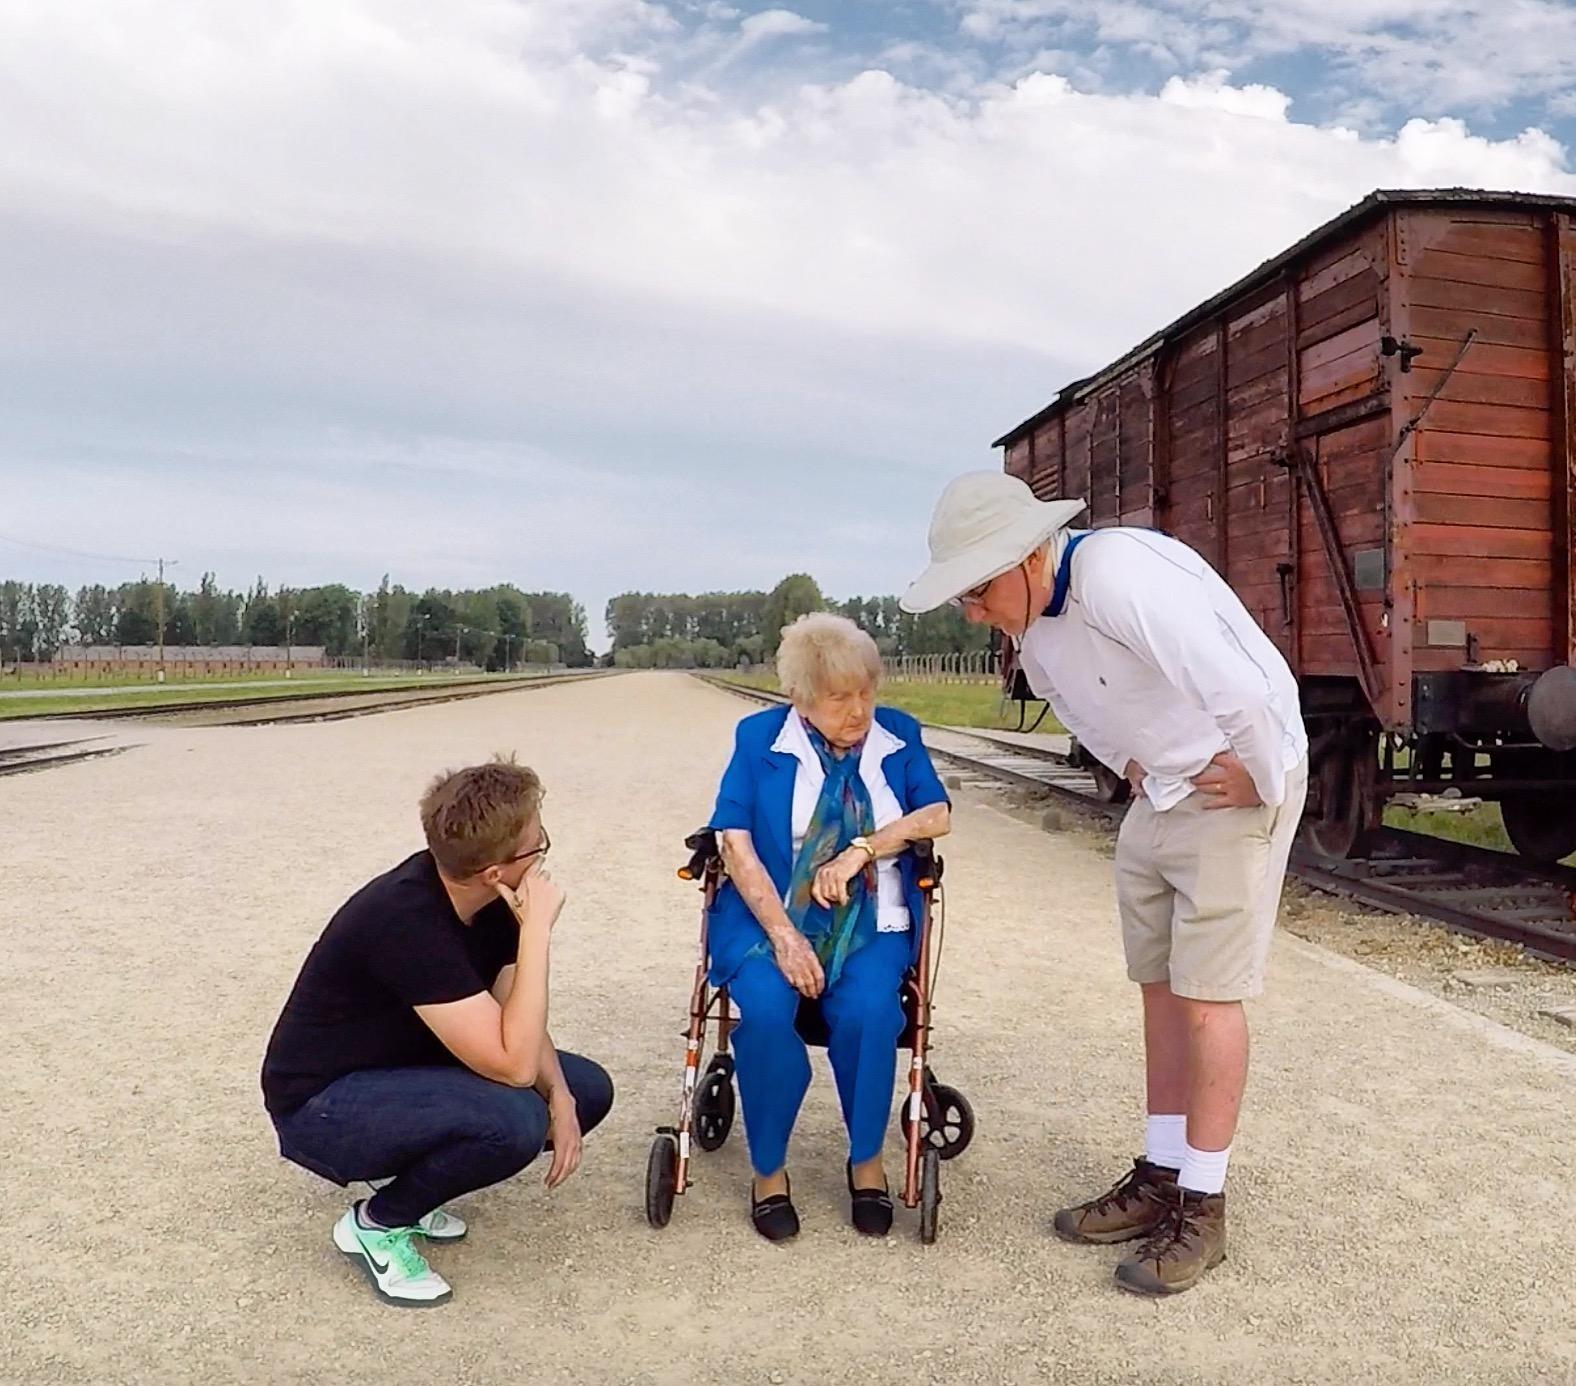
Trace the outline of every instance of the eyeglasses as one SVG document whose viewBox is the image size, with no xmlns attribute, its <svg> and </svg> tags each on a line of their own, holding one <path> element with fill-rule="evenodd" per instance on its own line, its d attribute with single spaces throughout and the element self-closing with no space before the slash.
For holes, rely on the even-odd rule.
<svg viewBox="0 0 1576 1386">
<path fill-rule="evenodd" d="M 544 825 L 541 832 L 541 844 L 531 850 L 517 854 L 501 861 L 497 865 L 509 865 L 548 853 L 551 845 L 550 840 Z"/>
<path fill-rule="evenodd" d="M 971 605 L 978 605 L 983 602 L 986 593 L 991 584 L 996 579 L 992 578 L 983 583 L 960 594 L 950 600 L 950 604 L 956 607 L 963 607 Z"/>
</svg>

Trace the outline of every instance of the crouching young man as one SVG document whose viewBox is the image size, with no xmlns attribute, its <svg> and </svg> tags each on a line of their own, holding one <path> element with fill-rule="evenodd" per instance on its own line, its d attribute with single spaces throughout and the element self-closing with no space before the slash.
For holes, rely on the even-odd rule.
<svg viewBox="0 0 1576 1386">
<path fill-rule="evenodd" d="M 547 1188 L 556 1188 L 579 1167 L 582 1135 L 604 1120 L 614 1100 L 610 1076 L 591 1060 L 556 1050 L 547 1030 L 550 937 L 566 896 L 543 867 L 550 844 L 539 813 L 543 789 L 535 772 L 506 760 L 439 776 L 420 802 L 427 847 L 353 894 L 311 949 L 274 1029 L 262 1068 L 262 1093 L 284 1157 L 336 1183 L 388 1181 L 371 1198 L 353 1204 L 332 1229 L 335 1246 L 359 1264 L 384 1300 L 403 1306 L 430 1305 L 451 1297 L 450 1287 L 422 1256 L 422 1240 L 453 1241 L 465 1236 L 465 1223 L 442 1207 L 448 1200 L 510 1178 L 550 1147 Z"/>
</svg>

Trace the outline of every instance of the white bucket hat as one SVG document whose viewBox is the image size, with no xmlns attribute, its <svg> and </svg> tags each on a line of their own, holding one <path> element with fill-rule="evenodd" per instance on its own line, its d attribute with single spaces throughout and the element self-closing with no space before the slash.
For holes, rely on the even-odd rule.
<svg viewBox="0 0 1576 1386">
<path fill-rule="evenodd" d="M 1039 501 L 1023 481 L 1003 472 L 985 471 L 963 474 L 948 485 L 937 502 L 930 525 L 928 540 L 931 562 L 900 599 L 902 609 L 911 613 L 927 612 L 1015 567 L 1051 536 L 1068 525 L 1087 506 L 1084 500 Z"/>
</svg>

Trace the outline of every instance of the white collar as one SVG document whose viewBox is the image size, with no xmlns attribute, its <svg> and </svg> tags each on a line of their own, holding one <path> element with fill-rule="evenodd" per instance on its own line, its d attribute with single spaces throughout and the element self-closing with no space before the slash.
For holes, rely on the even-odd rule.
<svg viewBox="0 0 1576 1386">
<path fill-rule="evenodd" d="M 775 752 L 793 755 L 808 768 L 820 769 L 820 760 L 810 742 L 805 724 L 797 709 L 791 707 L 783 727 L 770 749 Z M 873 719 L 861 756 L 861 765 L 871 761 L 878 764 L 888 756 L 904 748 L 907 743 Z"/>
</svg>

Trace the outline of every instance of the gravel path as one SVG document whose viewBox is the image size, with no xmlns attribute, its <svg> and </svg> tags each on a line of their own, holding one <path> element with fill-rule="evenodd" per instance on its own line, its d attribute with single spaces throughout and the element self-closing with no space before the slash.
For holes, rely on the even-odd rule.
<svg viewBox="0 0 1576 1386">
<path fill-rule="evenodd" d="M 742 702 L 679 675 L 646 674 L 313 727 L 147 730 L 130 755 L 0 783 L 6 888 L 0 897 L 7 1226 L 1 1246 L 0 1381 L 15 1382 L 843 1383 L 1576 1382 L 1571 1272 L 1576 1236 L 1576 1059 L 1293 937 L 1277 944 L 1268 998 L 1255 1007 L 1255 1072 L 1233 1172 L 1231 1259 L 1195 1293 L 1159 1305 L 1122 1296 L 1109 1281 L 1118 1250 L 1065 1247 L 1046 1233 L 1050 1210 L 1119 1174 L 1140 1131 L 1136 1004 L 1118 959 L 1109 863 L 1081 837 L 1046 835 L 963 790 L 947 859 L 952 926 L 942 967 L 937 1071 L 972 1097 L 981 1126 L 974 1150 L 945 1168 L 942 1242 L 924 1250 L 905 1211 L 888 1242 L 864 1243 L 845 1224 L 838 1120 L 822 1058 L 793 1153 L 805 1234 L 789 1248 L 764 1245 L 747 1228 L 743 1139 L 701 1159 L 698 1183 L 660 1234 L 643 1223 L 641 1177 L 652 1125 L 671 1119 L 695 932 L 695 893 L 672 878 L 681 836 L 704 819 Z M 418 844 L 413 804 L 430 774 L 512 747 L 545 775 L 556 872 L 572 892 L 554 947 L 555 1036 L 608 1064 L 621 1092 L 578 1177 L 549 1197 L 535 1173 L 467 1201 L 472 1238 L 431 1258 L 456 1286 L 453 1304 L 423 1315 L 383 1308 L 329 1244 L 342 1192 L 279 1161 L 257 1096 L 257 1064 L 270 1024 L 306 950 L 343 896 Z"/>
</svg>

